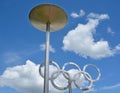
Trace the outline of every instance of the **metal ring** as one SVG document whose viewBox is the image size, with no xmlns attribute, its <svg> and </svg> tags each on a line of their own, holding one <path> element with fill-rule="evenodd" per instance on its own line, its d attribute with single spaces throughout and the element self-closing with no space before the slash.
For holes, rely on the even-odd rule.
<svg viewBox="0 0 120 93">
<path fill-rule="evenodd" d="M 42 67 L 44 66 L 45 62 L 44 62 L 40 64 L 39 68 L 39 72 L 40 76 L 44 78 L 44 76 L 42 72 Z M 50 61 L 50 64 L 53 64 L 57 69 L 57 71 L 60 72 L 60 68 L 58 64 L 56 62 L 52 61 Z M 57 77 L 59 74 L 58 72 L 57 74 L 57 75 L 53 77 L 49 77 L 49 80 L 57 78 Z"/>
<path fill-rule="evenodd" d="M 51 82 L 54 87 L 59 90 L 65 90 L 69 88 L 69 80 L 66 78 L 68 81 L 68 85 L 64 87 L 59 87 L 61 86 L 56 85 L 54 81 L 56 79 L 51 79 Z M 52 76 L 53 78 L 55 74 L 58 73 L 59 73 L 59 76 L 61 72 L 63 75 L 63 71 L 61 70 L 60 69 L 60 73 L 57 71 L 52 74 Z M 64 74 L 65 74 L 70 78 L 69 74 L 65 71 Z"/>
<path fill-rule="evenodd" d="M 72 65 L 75 66 L 78 69 L 78 71 L 81 71 L 80 67 L 78 65 L 72 62 L 68 62 L 68 63 L 66 63 L 63 65 L 62 70 L 63 71 L 63 74 L 65 78 L 69 79 L 70 80 L 73 81 L 76 80 L 76 78 L 71 78 L 71 77 L 70 78 L 66 76 L 66 73 L 64 73 L 64 72 L 66 72 L 65 68 L 69 65 Z M 68 74 L 69 74 L 69 73 Z M 70 76 L 70 75 L 69 75 Z"/>
<path fill-rule="evenodd" d="M 98 73 L 98 75 L 96 79 L 91 78 L 91 79 L 88 77 L 86 77 L 87 79 L 92 81 L 95 82 L 99 80 L 101 76 L 100 70 L 94 65 L 90 64 L 88 64 L 83 67 L 83 71 L 86 72 L 87 67 L 90 66 L 94 68 Z"/>
<path fill-rule="evenodd" d="M 93 85 L 93 81 L 89 80 L 90 78 L 91 80 L 91 78 L 90 74 L 86 72 L 81 71 L 77 73 L 76 73 L 74 77 L 76 77 L 79 73 L 81 75 L 82 73 L 85 78 L 86 79 L 90 82 L 88 86 L 89 87 L 83 88 L 76 83 L 76 81 L 77 81 L 79 80 L 75 80 L 74 83 L 77 88 L 84 91 L 87 90 L 91 89 L 91 88 Z M 89 78 L 89 79 L 87 78 L 88 76 Z"/>
</svg>

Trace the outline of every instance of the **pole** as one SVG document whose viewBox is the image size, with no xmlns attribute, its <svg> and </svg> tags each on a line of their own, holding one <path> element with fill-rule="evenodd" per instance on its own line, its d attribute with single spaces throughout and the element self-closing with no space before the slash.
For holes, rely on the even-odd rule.
<svg viewBox="0 0 120 93">
<path fill-rule="evenodd" d="M 50 23 L 48 21 L 46 24 L 46 49 L 45 53 L 46 51 L 45 56 L 45 62 L 44 75 L 44 93 L 49 93 L 49 52 L 50 38 Z"/>
<path fill-rule="evenodd" d="M 69 79 L 68 84 L 69 82 L 69 93 L 72 93 L 72 83 Z"/>
</svg>

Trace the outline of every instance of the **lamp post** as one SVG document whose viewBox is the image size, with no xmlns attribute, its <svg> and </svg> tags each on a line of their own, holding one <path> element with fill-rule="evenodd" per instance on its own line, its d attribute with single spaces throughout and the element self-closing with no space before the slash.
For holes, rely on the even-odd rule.
<svg viewBox="0 0 120 93">
<path fill-rule="evenodd" d="M 29 15 L 29 19 L 32 25 L 36 28 L 42 31 L 46 32 L 46 45 L 45 58 L 45 62 L 41 63 L 39 68 L 39 72 L 40 74 L 44 79 L 44 93 L 49 93 L 49 81 L 51 81 L 51 83 L 56 89 L 60 90 L 64 90 L 69 89 L 69 93 L 72 93 L 72 83 L 74 83 L 74 84 L 78 89 L 83 90 L 88 90 L 92 87 L 94 82 L 100 79 L 101 73 L 100 75 L 100 70 L 95 66 L 91 64 L 88 64 L 84 66 L 82 70 L 81 69 L 78 65 L 72 62 L 65 63 L 62 68 L 61 70 L 59 66 L 56 62 L 52 61 L 49 60 L 49 56 L 50 40 L 50 32 L 53 32 L 61 29 L 66 25 L 67 21 L 67 16 L 63 9 L 55 5 L 49 4 L 43 4 L 35 7 L 31 10 Z M 57 85 L 55 82 L 55 78 L 56 80 L 61 73 L 63 76 L 68 82 L 67 86 L 62 87 Z M 97 79 L 92 78 L 92 77 L 86 70 L 89 66 L 93 67 L 98 73 L 98 77 L 95 78 Z M 69 71 L 66 70 L 67 65 L 68 66 L 70 65 L 74 66 L 77 70 L 77 73 L 72 77 L 70 76 Z M 89 83 L 86 87 L 81 87 L 77 82 L 77 81 L 82 78 L 80 77 L 84 77 Z M 49 71 L 49 66 L 50 64 L 54 65 L 55 68 L 56 66 L 57 71 L 54 71 L 50 78 Z M 42 73 L 42 67 L 44 67 L 44 76 Z"/>
<path fill-rule="evenodd" d="M 55 5 L 49 4 L 41 4 L 43 5 L 39 5 L 32 9 L 29 15 L 30 23 L 31 21 L 32 25 L 38 29 L 46 32 L 46 47 L 45 60 L 44 79 L 44 93 L 49 93 L 49 55 L 50 39 L 50 32 L 56 31 L 59 30 L 65 26 L 67 22 L 67 16 L 63 9 L 62 9 L 59 7 Z"/>
</svg>

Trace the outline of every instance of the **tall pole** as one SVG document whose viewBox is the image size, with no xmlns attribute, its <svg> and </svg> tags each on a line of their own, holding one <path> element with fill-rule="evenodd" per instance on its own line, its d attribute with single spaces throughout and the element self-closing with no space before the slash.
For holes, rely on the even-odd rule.
<svg viewBox="0 0 120 93">
<path fill-rule="evenodd" d="M 44 89 L 43 93 L 49 93 L 49 55 L 50 39 L 50 32 L 53 32 L 61 29 L 66 25 L 67 21 L 67 16 L 64 10 L 57 6 L 52 4 L 41 4 L 43 5 L 39 5 L 35 7 L 30 11 L 29 15 L 29 19 L 32 25 L 36 28 L 42 31 L 45 31 L 46 33 L 46 45 L 45 57 L 44 76 L 43 74 L 44 78 Z"/>
<path fill-rule="evenodd" d="M 50 22 L 47 22 L 46 25 L 46 49 L 45 53 L 46 51 L 45 56 L 45 62 L 44 75 L 44 93 L 49 93 L 49 52 L 50 38 Z"/>
</svg>

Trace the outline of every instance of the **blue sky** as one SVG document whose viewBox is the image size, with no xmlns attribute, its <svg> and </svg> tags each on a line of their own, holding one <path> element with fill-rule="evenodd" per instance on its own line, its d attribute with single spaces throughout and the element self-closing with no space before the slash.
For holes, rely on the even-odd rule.
<svg viewBox="0 0 120 93">
<path fill-rule="evenodd" d="M 43 62 L 45 53 L 44 52 L 45 37 L 45 33 L 34 28 L 29 21 L 28 15 L 31 9 L 37 5 L 44 4 L 48 3 L 57 5 L 65 10 L 68 16 L 68 22 L 66 26 L 62 29 L 56 32 L 51 33 L 51 48 L 50 59 L 56 62 L 62 67 L 64 63 L 69 62 L 74 62 L 82 68 L 87 64 L 93 64 L 97 66 L 100 70 L 102 75 L 100 80 L 94 83 L 93 89 L 87 93 L 119 93 L 120 89 L 120 77 L 119 73 L 120 69 L 119 65 L 120 55 L 120 25 L 119 27 L 120 22 L 119 20 L 120 14 L 119 10 L 120 6 L 119 5 L 120 1 L 116 0 L 116 1 L 111 0 L 107 1 L 103 0 L 98 1 L 96 0 L 42 0 L 1 0 L 0 3 L 0 93 L 39 93 L 39 91 L 42 91 L 43 80 L 38 74 L 38 68 L 39 64 Z M 73 89 L 74 93 L 82 92 L 77 89 Z M 50 91 L 55 90 L 52 87 Z M 94 74 L 94 72 L 90 74 Z M 65 92 L 66 93 L 69 91 Z"/>
</svg>

